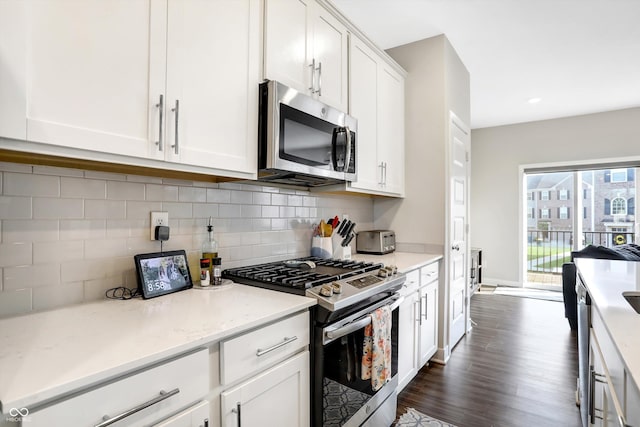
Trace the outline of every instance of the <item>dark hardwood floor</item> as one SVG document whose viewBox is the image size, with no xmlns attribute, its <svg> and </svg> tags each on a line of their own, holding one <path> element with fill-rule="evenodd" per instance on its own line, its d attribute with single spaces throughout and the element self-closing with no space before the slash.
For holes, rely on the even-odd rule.
<svg viewBox="0 0 640 427">
<path fill-rule="evenodd" d="M 500 295 L 476 294 L 471 299 L 471 317 L 477 324 L 470 333 L 459 342 L 446 366 L 434 364 L 424 367 L 398 397 L 398 417 L 409 407 L 460 427 L 554 427 L 580 427 L 580 418 L 574 395 L 577 373 L 577 339 L 564 316 L 563 303 Z"/>
</svg>

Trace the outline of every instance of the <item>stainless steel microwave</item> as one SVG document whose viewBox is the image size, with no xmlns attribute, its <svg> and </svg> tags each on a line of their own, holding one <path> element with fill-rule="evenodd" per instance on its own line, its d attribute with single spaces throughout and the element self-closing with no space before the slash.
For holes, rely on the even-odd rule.
<svg viewBox="0 0 640 427">
<path fill-rule="evenodd" d="M 357 120 L 352 117 L 305 94 L 299 92 L 276 81 L 266 81 L 260 85 L 259 120 L 258 181 L 309 187 L 318 187 L 356 180 Z"/>
</svg>

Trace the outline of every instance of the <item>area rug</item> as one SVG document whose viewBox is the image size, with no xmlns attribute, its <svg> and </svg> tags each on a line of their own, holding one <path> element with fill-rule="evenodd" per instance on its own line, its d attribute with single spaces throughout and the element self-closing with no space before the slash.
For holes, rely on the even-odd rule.
<svg viewBox="0 0 640 427">
<path fill-rule="evenodd" d="M 401 416 L 395 425 L 395 427 L 457 427 L 452 424 L 447 423 L 434 418 L 427 415 L 423 414 L 412 408 L 407 408 L 407 412 Z"/>
<path fill-rule="evenodd" d="M 552 291 L 533 289 L 524 288 L 506 287 L 502 287 L 498 286 L 493 293 L 495 295 L 506 295 L 511 296 L 531 298 L 552 301 L 563 302 L 563 296 L 561 292 L 556 291 Z"/>
</svg>

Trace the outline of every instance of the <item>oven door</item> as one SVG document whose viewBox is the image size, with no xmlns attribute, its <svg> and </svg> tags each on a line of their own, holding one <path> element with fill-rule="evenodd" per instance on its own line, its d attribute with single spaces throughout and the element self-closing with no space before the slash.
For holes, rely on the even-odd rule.
<svg viewBox="0 0 640 427">
<path fill-rule="evenodd" d="M 398 329 L 398 308 L 403 299 L 395 293 L 394 295 L 345 318 L 326 325 L 317 325 L 315 332 L 316 343 L 314 350 L 315 356 L 314 401 L 314 426 L 334 426 L 389 425 L 395 420 L 396 408 Z M 378 390 L 373 390 L 372 379 L 363 379 L 362 361 L 364 352 L 365 328 L 371 321 L 371 314 L 384 305 L 388 305 L 391 310 L 391 379 Z"/>
</svg>

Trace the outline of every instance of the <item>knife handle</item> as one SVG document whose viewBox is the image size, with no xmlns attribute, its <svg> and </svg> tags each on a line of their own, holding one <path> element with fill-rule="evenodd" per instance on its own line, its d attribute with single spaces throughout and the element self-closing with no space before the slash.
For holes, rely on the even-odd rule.
<svg viewBox="0 0 640 427">
<path fill-rule="evenodd" d="M 344 232 L 350 223 L 350 220 L 343 220 L 338 230 L 338 234 L 343 237 L 347 236 L 346 235 Z"/>
<path fill-rule="evenodd" d="M 348 237 L 343 240 L 342 246 L 345 247 L 349 245 L 352 240 L 355 236 L 355 234 L 353 233 L 348 236 Z"/>
<path fill-rule="evenodd" d="M 353 231 L 355 227 L 356 223 L 355 222 L 351 222 L 349 226 L 345 231 L 345 237 L 350 235 Z"/>
</svg>

